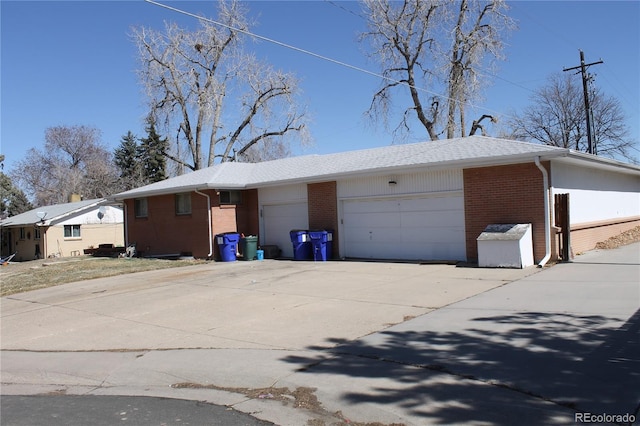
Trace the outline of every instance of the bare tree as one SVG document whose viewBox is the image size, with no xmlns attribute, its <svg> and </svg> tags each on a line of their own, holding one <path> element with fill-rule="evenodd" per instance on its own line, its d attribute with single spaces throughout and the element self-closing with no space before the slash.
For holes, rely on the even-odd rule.
<svg viewBox="0 0 640 426">
<path fill-rule="evenodd" d="M 35 204 L 40 206 L 68 202 L 70 194 L 76 193 L 88 199 L 107 196 L 117 190 L 118 172 L 113 163 L 112 154 L 100 143 L 100 130 L 85 126 L 59 126 L 45 129 L 45 145 L 43 151 L 33 148 L 28 151 L 26 157 L 17 163 L 11 174 L 12 178 L 35 200 Z"/>
<path fill-rule="evenodd" d="M 433 36 L 435 25 L 431 22 L 440 5 L 436 1 L 407 0 L 398 3 L 390 1 L 364 0 L 363 2 L 368 18 L 368 31 L 362 36 L 371 40 L 374 50 L 370 55 L 380 62 L 385 80 L 381 89 L 375 93 L 368 113 L 372 119 L 389 116 L 393 89 L 407 87 L 413 104 L 404 110 L 402 121 L 396 128 L 395 132 L 404 133 L 411 128 L 409 123 L 414 113 L 433 141 L 438 138 L 436 124 L 438 118 L 440 101 L 436 98 L 432 98 L 423 103 L 423 95 L 418 88 L 432 75 L 424 62 L 428 57 L 430 48 L 434 41 Z"/>
<path fill-rule="evenodd" d="M 166 24 L 164 32 L 143 28 L 134 29 L 133 38 L 138 47 L 141 64 L 139 75 L 142 83 L 146 88 L 152 111 L 167 127 L 167 133 L 176 132 L 176 140 L 169 158 L 182 166 L 194 170 L 213 165 L 218 157 L 222 162 L 236 159 L 235 151 L 240 154 L 267 139 L 280 138 L 283 143 L 288 143 L 287 137 L 296 133 L 303 142 L 306 138 L 304 114 L 296 105 L 297 82 L 293 75 L 278 71 L 243 51 L 244 31 L 248 30 L 249 25 L 245 17 L 246 13 L 240 2 L 219 0 L 218 5 L 218 16 L 215 23 L 202 19 L 198 30 L 190 31 L 180 28 L 175 24 Z M 180 146 L 181 142 L 186 146 L 186 156 Z"/>
<path fill-rule="evenodd" d="M 561 147 L 586 152 L 588 147 L 585 109 L 583 99 L 583 90 L 577 79 L 570 75 L 562 74 L 555 74 L 550 76 L 546 85 L 538 89 L 531 97 L 531 103 L 521 114 L 515 114 L 508 124 L 511 130 L 511 137 L 523 140 L 533 140 L 548 145 Z M 598 154 L 610 157 L 620 156 L 630 160 L 634 158 L 629 151 L 635 143 L 629 138 L 629 130 L 625 123 L 625 116 L 618 100 L 604 94 L 599 88 L 593 88 L 590 95 L 592 113 L 593 135 Z"/>
<path fill-rule="evenodd" d="M 452 41 L 445 69 L 448 69 L 447 92 L 448 102 L 447 125 L 447 138 L 453 138 L 457 129 L 460 136 L 466 136 L 465 108 L 468 102 L 475 100 L 482 85 L 482 79 L 477 70 L 487 57 L 491 59 L 503 59 L 502 51 L 503 47 L 502 39 L 513 27 L 513 21 L 505 13 L 507 6 L 503 0 L 484 1 L 472 0 L 462 0 L 458 2 L 458 9 L 454 26 Z M 471 134 L 479 123 L 485 116 L 473 123 Z M 456 125 L 456 110 L 458 120 Z M 494 121 L 495 117 L 488 117 Z M 492 65 L 490 60 L 488 66 Z"/>
<path fill-rule="evenodd" d="M 476 68 L 486 62 L 501 58 L 502 38 L 513 25 L 512 20 L 504 14 L 506 6 L 503 0 L 482 1 L 474 0 L 363 0 L 369 30 L 362 37 L 371 41 L 373 48 L 371 56 L 380 62 L 385 80 L 381 89 L 375 93 L 368 113 L 373 120 L 389 115 L 393 90 L 407 89 L 411 101 L 404 111 L 400 124 L 394 129 L 397 136 L 411 131 L 411 122 L 416 118 L 425 129 L 431 140 L 438 139 L 440 134 L 446 131 L 447 137 L 454 137 L 457 130 L 461 136 L 466 136 L 465 105 L 478 97 L 482 83 Z M 443 109 L 447 111 L 445 126 L 441 124 Z"/>
</svg>

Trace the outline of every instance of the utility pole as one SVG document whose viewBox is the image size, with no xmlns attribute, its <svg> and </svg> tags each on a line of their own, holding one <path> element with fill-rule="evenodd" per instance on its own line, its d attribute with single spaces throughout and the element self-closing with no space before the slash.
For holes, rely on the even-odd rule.
<svg viewBox="0 0 640 426">
<path fill-rule="evenodd" d="M 586 71 L 589 66 L 603 63 L 602 59 L 596 62 L 585 64 L 584 56 L 584 52 L 581 50 L 579 50 L 580 56 L 580 65 L 575 67 L 567 68 L 563 69 L 563 71 L 568 71 L 573 70 L 580 69 L 581 74 L 583 83 L 583 89 L 585 108 L 586 121 L 587 129 L 588 149 L 588 153 L 594 154 L 594 147 L 592 138 L 591 115 L 591 111 L 589 102 L 588 87 L 588 76 Z"/>
</svg>

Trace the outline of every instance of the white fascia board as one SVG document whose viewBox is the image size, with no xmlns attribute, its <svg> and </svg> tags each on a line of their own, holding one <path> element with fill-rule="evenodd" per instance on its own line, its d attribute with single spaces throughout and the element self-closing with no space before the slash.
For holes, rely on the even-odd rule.
<svg viewBox="0 0 640 426">
<path fill-rule="evenodd" d="M 131 193 L 127 193 L 117 194 L 109 198 L 109 200 L 122 202 L 123 200 L 142 198 L 165 195 L 169 195 L 190 192 L 206 190 L 242 190 L 247 188 L 246 185 L 240 184 L 236 185 L 232 184 L 212 184 L 208 183 L 206 184 L 188 185 L 182 186 L 138 191 Z"/>
<path fill-rule="evenodd" d="M 567 156 L 562 159 L 562 161 L 566 161 L 574 164 L 583 164 L 587 163 L 592 167 L 599 169 L 612 171 L 620 173 L 626 173 L 636 175 L 640 175 L 640 165 L 626 163 L 616 160 L 595 155 L 571 150 Z"/>
<path fill-rule="evenodd" d="M 50 226 L 54 225 L 62 220 L 74 215 L 81 214 L 88 210 L 90 210 L 101 205 L 107 204 L 109 203 L 105 203 L 106 199 L 100 199 L 95 202 L 77 209 L 73 210 L 57 216 L 53 218 L 46 220 L 43 222 L 38 221 L 33 225 L 46 226 Z"/>
</svg>

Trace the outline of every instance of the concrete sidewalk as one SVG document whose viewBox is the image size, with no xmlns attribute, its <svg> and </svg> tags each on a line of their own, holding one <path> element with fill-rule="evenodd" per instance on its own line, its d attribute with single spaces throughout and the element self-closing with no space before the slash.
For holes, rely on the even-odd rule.
<svg viewBox="0 0 640 426">
<path fill-rule="evenodd" d="M 557 265 L 542 271 L 457 268 L 453 266 L 340 262 L 319 264 L 303 262 L 254 262 L 191 268 L 181 271 L 137 274 L 118 280 L 95 280 L 2 298 L 2 394 L 72 394 L 157 396 L 198 400 L 227 405 L 280 425 L 301 425 L 310 420 L 332 424 L 339 421 L 417 424 L 573 424 L 575 413 L 634 414 L 640 396 L 637 385 L 640 378 L 638 338 L 640 294 L 640 244 L 620 249 L 587 253 L 572 263 Z"/>
</svg>

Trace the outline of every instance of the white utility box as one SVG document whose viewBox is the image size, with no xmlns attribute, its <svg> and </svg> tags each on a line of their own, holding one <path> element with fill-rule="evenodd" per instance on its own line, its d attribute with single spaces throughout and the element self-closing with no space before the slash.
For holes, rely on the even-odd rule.
<svg viewBox="0 0 640 426">
<path fill-rule="evenodd" d="M 479 267 L 523 268 L 534 265 L 532 237 L 532 228 L 531 224 L 493 224 L 487 226 L 477 239 L 478 257 L 478 263 Z"/>
</svg>

